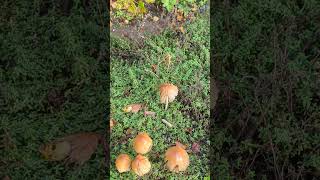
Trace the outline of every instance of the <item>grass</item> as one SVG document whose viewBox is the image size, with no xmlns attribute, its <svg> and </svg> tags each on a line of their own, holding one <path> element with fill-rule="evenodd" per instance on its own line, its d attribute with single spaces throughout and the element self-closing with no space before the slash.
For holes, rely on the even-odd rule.
<svg viewBox="0 0 320 180">
<path fill-rule="evenodd" d="M 48 14 L 39 15 L 42 6 L 40 1 L 4 1 L 1 5 L 0 53 L 1 57 L 0 64 L 0 87 L 1 99 L 0 132 L 1 136 L 0 163 L 0 177 L 7 175 L 12 179 L 103 179 L 105 175 L 104 157 L 101 146 L 96 154 L 81 168 L 73 167 L 65 167 L 61 162 L 46 162 L 41 156 L 38 150 L 40 145 L 54 139 L 73 133 L 84 131 L 91 131 L 104 132 L 107 125 L 106 110 L 108 91 L 106 84 L 107 76 L 106 59 L 107 45 L 106 34 L 102 31 L 102 27 L 97 24 L 96 16 L 85 14 L 83 8 L 76 2 L 69 16 L 63 16 L 58 5 L 53 2 L 48 4 L 49 8 Z M 97 12 L 97 7 L 94 3 L 90 12 Z"/>
<path fill-rule="evenodd" d="M 193 23 L 187 26 L 185 35 L 178 35 L 174 32 L 168 31 L 160 35 L 146 41 L 143 47 L 137 47 L 133 44 L 114 38 L 111 42 L 111 84 L 111 108 L 112 116 L 118 123 L 113 129 L 111 133 L 111 170 L 110 168 L 111 179 L 132 179 L 137 176 L 131 172 L 120 174 L 117 171 L 114 164 L 116 157 L 121 153 L 128 153 L 133 160 L 136 155 L 132 147 L 132 141 L 138 132 L 144 131 L 148 133 L 153 140 L 153 147 L 150 153 L 147 154 L 152 164 L 152 171 L 141 179 L 157 179 L 161 178 L 170 179 L 199 179 L 209 174 L 208 159 L 209 141 L 208 137 L 209 130 L 209 62 L 209 26 L 208 16 L 204 16 Z M 176 140 L 186 145 L 190 148 L 193 142 L 198 142 L 202 145 L 200 154 L 189 153 L 190 157 L 190 165 L 186 172 L 177 174 L 171 173 L 165 168 L 164 161 L 164 154 L 166 150 L 175 143 Z M 159 91 L 158 90 L 160 83 L 170 82 L 179 87 L 179 94 L 177 98 L 174 102 L 170 103 L 167 111 L 164 110 L 164 105 L 160 104 Z M 123 107 L 135 103 L 145 103 L 149 111 L 153 111 L 157 113 L 156 118 L 148 117 L 144 117 L 143 112 L 135 114 L 127 114 L 122 111 Z M 172 55 L 172 64 L 169 69 L 162 61 L 167 52 Z M 161 119 L 165 119 L 173 124 L 174 128 L 170 128 L 162 123 Z M 158 69 L 157 76 L 152 71 L 152 65 L 157 65 Z M 187 128 L 192 128 L 192 132 L 186 132 Z M 133 129 L 130 134 L 125 133 L 129 129 Z"/>
</svg>

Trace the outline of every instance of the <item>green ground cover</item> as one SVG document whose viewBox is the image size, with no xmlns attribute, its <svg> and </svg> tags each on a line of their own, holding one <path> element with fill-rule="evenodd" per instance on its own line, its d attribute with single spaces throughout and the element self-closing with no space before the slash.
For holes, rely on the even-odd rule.
<svg viewBox="0 0 320 180">
<path fill-rule="evenodd" d="M 7 175 L 12 179 L 103 179 L 105 175 L 104 155 L 101 146 L 95 155 L 85 164 L 81 167 L 66 167 L 60 162 L 48 162 L 44 160 L 38 150 L 40 145 L 54 139 L 73 133 L 84 131 L 104 132 L 107 125 L 107 118 L 105 114 L 108 102 L 107 71 L 105 64 L 107 57 L 106 34 L 102 30 L 102 26 L 97 25 L 97 14 L 98 9 L 96 4 L 91 5 L 91 14 L 85 14 L 81 4 L 75 3 L 69 16 L 63 15 L 60 8 L 56 3 L 48 2 L 48 14 L 42 14 L 43 1 L 3 1 L 0 6 L 0 27 L 0 84 L 1 93 L 0 132 L 1 136 L 0 163 L 0 177 Z"/>
<path fill-rule="evenodd" d="M 199 179 L 209 174 L 208 160 L 209 144 L 209 105 L 210 101 L 209 90 L 209 23 L 208 16 L 203 16 L 193 23 L 186 26 L 186 34 L 184 35 L 175 33 L 169 30 L 160 35 L 147 40 L 142 48 L 130 43 L 116 38 L 112 39 L 111 50 L 111 108 L 112 116 L 118 123 L 113 129 L 111 135 L 111 179 L 132 179 L 135 177 L 134 173 L 124 173 L 120 175 L 117 171 L 114 164 L 116 157 L 121 153 L 128 153 L 133 160 L 136 155 L 132 147 L 132 139 L 138 132 L 143 131 L 148 132 L 153 140 L 154 145 L 150 153 L 147 154 L 152 164 L 151 172 L 143 177 L 143 179 L 156 179 L 161 178 L 170 179 Z M 198 142 L 201 147 L 201 151 L 198 155 L 190 151 L 190 165 L 186 172 L 177 174 L 171 173 L 165 168 L 164 158 L 164 154 L 167 148 L 173 145 L 176 140 L 188 146 L 189 151 L 194 142 Z M 164 105 L 160 104 L 159 89 L 160 83 L 170 82 L 179 87 L 179 94 L 176 100 L 169 104 L 169 109 L 165 111 Z M 144 117 L 143 112 L 135 114 L 125 114 L 122 109 L 126 106 L 134 103 L 145 103 L 150 111 L 156 112 L 156 118 L 148 117 Z M 171 54 L 172 58 L 172 63 L 169 69 L 163 61 L 167 53 Z M 160 119 L 165 119 L 173 124 L 174 128 L 170 128 L 163 123 Z M 158 73 L 152 73 L 152 65 L 157 65 Z M 133 129 L 129 135 L 125 132 L 129 129 Z M 187 132 L 190 127 L 191 131 Z"/>
</svg>

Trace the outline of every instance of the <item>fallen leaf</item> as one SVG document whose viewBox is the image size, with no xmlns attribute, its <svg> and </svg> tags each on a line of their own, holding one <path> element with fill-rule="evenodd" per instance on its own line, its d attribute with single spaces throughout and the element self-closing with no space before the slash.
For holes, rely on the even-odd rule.
<svg viewBox="0 0 320 180">
<path fill-rule="evenodd" d="M 183 21 L 184 19 L 184 15 L 182 11 L 178 10 L 175 14 L 176 14 L 176 19 L 179 21 Z"/>
<path fill-rule="evenodd" d="M 191 128 L 186 128 L 185 131 L 189 133 L 191 133 L 193 129 Z"/>
<path fill-rule="evenodd" d="M 137 104 L 131 104 L 124 107 L 123 111 L 127 113 L 129 112 L 136 113 L 140 111 L 143 107 L 143 104 L 139 103 Z"/>
<path fill-rule="evenodd" d="M 74 163 L 80 165 L 81 165 L 90 159 L 91 155 L 96 151 L 97 146 L 102 139 L 102 135 L 95 133 L 90 132 L 86 133 L 80 133 L 69 135 L 49 143 L 41 146 L 40 149 L 41 154 L 48 160 L 51 161 L 57 161 L 64 160 L 69 164 Z"/>
<path fill-rule="evenodd" d="M 110 5 L 112 8 L 116 8 L 116 2 L 113 2 L 113 0 L 110 0 Z"/>
<path fill-rule="evenodd" d="M 183 20 L 183 16 L 179 14 L 177 17 L 178 22 L 179 21 L 182 21 Z"/>
<path fill-rule="evenodd" d="M 111 119 L 110 122 L 110 132 L 114 126 L 115 126 L 117 122 L 113 119 Z"/>
<path fill-rule="evenodd" d="M 71 150 L 71 145 L 69 142 L 65 141 L 57 141 L 55 142 L 50 143 L 40 146 L 39 152 L 40 150 L 40 152 L 46 160 L 51 161 L 60 161 L 64 159 L 70 154 Z"/>
<path fill-rule="evenodd" d="M 156 23 L 159 19 L 159 17 L 155 16 L 153 18 L 154 23 L 155 21 Z"/>
<path fill-rule="evenodd" d="M 182 27 L 184 26 L 180 26 L 179 29 L 180 32 L 184 34 L 185 32 L 184 28 Z"/>
<path fill-rule="evenodd" d="M 195 153 L 199 153 L 200 151 L 200 145 L 196 142 L 195 141 L 192 145 L 192 151 Z"/>
<path fill-rule="evenodd" d="M 2 180 L 10 180 L 10 178 L 7 174 L 6 176 L 4 176 Z"/>
<path fill-rule="evenodd" d="M 133 131 L 133 129 L 132 128 L 128 128 L 125 133 L 127 135 L 131 135 Z"/>
<path fill-rule="evenodd" d="M 156 73 L 157 71 L 157 65 L 155 64 L 153 64 L 152 67 L 151 67 L 153 72 Z"/>
<path fill-rule="evenodd" d="M 145 0 L 146 3 L 154 3 L 156 1 L 154 0 Z"/>
<path fill-rule="evenodd" d="M 196 12 L 198 9 L 197 5 L 195 3 L 191 9 L 193 12 Z"/>
<path fill-rule="evenodd" d="M 151 111 L 144 111 L 144 116 L 147 117 L 145 116 L 150 116 L 155 117 L 156 113 Z"/>
</svg>

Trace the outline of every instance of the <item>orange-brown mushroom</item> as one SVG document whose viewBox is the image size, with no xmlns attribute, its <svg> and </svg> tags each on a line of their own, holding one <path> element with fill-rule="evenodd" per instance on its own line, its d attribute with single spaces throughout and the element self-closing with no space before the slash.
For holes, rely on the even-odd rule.
<svg viewBox="0 0 320 180">
<path fill-rule="evenodd" d="M 151 164 L 147 157 L 143 156 L 139 154 L 138 156 L 137 154 L 137 156 L 132 163 L 132 169 L 138 176 L 142 176 L 148 173 L 151 169 Z"/>
<path fill-rule="evenodd" d="M 172 84 L 168 83 L 165 83 L 160 85 L 160 102 L 163 104 L 165 104 L 165 109 L 167 109 L 168 105 L 168 103 L 173 101 L 178 94 L 178 87 Z"/>
<path fill-rule="evenodd" d="M 148 134 L 144 132 L 142 132 L 138 134 L 133 141 L 133 147 L 136 152 L 140 154 L 145 154 L 149 152 L 151 150 L 152 146 L 152 140 Z"/>
<path fill-rule="evenodd" d="M 166 165 L 169 170 L 173 172 L 176 172 L 185 171 L 189 165 L 189 157 L 187 153 L 183 147 L 178 144 L 176 144 L 176 146 L 171 147 L 166 151 L 165 156 Z"/>
<path fill-rule="evenodd" d="M 125 172 L 130 171 L 131 159 L 129 155 L 125 154 L 121 154 L 117 157 L 116 162 L 116 166 L 117 170 L 121 173 Z"/>
</svg>

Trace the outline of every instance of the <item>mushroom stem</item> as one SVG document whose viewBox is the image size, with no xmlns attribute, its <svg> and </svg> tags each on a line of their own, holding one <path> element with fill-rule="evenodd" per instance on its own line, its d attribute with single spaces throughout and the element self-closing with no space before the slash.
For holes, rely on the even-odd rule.
<svg viewBox="0 0 320 180">
<path fill-rule="evenodd" d="M 169 97 L 167 95 L 166 100 L 165 110 L 167 110 L 168 106 L 168 104 L 169 98 L 168 100 Z"/>
</svg>

